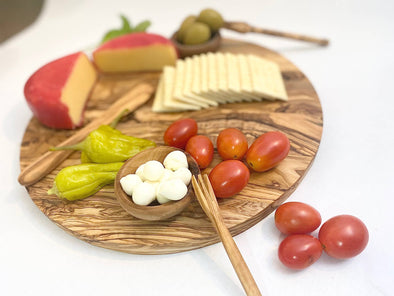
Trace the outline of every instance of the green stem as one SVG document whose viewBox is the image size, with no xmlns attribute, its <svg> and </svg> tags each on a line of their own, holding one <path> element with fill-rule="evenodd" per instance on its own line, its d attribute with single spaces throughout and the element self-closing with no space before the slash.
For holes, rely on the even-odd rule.
<svg viewBox="0 0 394 296">
<path fill-rule="evenodd" d="M 47 191 L 47 194 L 50 195 L 57 195 L 58 193 L 58 191 L 56 185 L 54 184 L 52 188 Z"/>
<path fill-rule="evenodd" d="M 129 113 L 129 110 L 128 109 L 124 109 L 109 125 L 110 127 L 115 128 L 116 128 L 117 125 L 122 118 Z"/>
<path fill-rule="evenodd" d="M 62 146 L 56 147 L 52 147 L 48 150 L 52 151 L 69 150 L 83 150 L 84 146 L 84 141 L 81 142 L 74 145 Z"/>
</svg>

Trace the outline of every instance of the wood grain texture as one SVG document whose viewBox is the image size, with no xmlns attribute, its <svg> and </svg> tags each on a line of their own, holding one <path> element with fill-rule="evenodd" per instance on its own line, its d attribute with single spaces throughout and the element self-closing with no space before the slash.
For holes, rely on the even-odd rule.
<svg viewBox="0 0 394 296">
<path fill-rule="evenodd" d="M 313 87 L 305 75 L 289 61 L 277 53 L 253 44 L 232 40 L 224 40 L 220 50 L 224 52 L 256 54 L 277 62 L 281 68 L 289 98 L 289 102 L 264 102 L 228 104 L 200 111 L 164 114 L 156 114 L 151 111 L 151 100 L 119 123 L 118 128 L 126 134 L 153 140 L 159 145 L 163 144 L 163 134 L 167 126 L 176 119 L 192 116 L 198 123 L 199 133 L 207 135 L 215 143 L 220 130 L 227 127 L 235 127 L 241 129 L 246 135 L 249 143 L 266 131 L 280 130 L 290 138 L 291 148 L 288 157 L 275 168 L 265 173 L 252 173 L 247 187 L 239 194 L 232 198 L 219 200 L 219 206 L 225 223 L 233 236 L 248 229 L 267 216 L 293 192 L 307 172 L 318 150 L 323 127 L 322 112 L 319 99 Z M 186 210 L 176 216 L 164 221 L 144 221 L 133 217 L 121 208 L 114 194 L 114 186 L 107 186 L 94 196 L 75 202 L 70 202 L 46 194 L 57 172 L 63 167 L 79 163 L 79 152 L 75 152 L 56 169 L 36 184 L 26 187 L 32 199 L 39 209 L 51 220 L 73 236 L 97 246 L 120 251 L 138 254 L 159 254 L 174 253 L 203 247 L 220 241 L 214 228 L 195 199 Z M 156 82 L 160 73 L 144 73 L 138 74 L 101 76 L 91 95 L 86 112 L 86 123 L 98 117 L 117 99 L 134 87 L 141 81 Z M 20 158 L 21 169 L 46 152 L 50 146 L 56 146 L 76 131 L 55 131 L 42 126 L 33 118 L 28 125 L 21 145 Z M 207 172 L 221 160 L 215 150 L 214 162 L 204 172 Z"/>
</svg>

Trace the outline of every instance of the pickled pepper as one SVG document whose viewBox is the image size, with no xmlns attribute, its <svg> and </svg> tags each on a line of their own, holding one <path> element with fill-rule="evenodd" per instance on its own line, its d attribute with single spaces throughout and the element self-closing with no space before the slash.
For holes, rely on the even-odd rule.
<svg viewBox="0 0 394 296">
<path fill-rule="evenodd" d="M 55 194 L 59 197 L 72 201 L 82 199 L 92 195 L 99 191 L 104 186 L 110 184 L 115 180 L 117 173 L 123 164 L 122 162 L 117 162 L 115 163 L 100 164 L 92 163 L 85 163 L 64 168 L 55 176 L 53 187 L 46 193 L 51 194 Z"/>
<path fill-rule="evenodd" d="M 109 125 L 103 125 L 90 133 L 88 137 L 83 141 L 75 145 L 58 147 L 51 148 L 52 151 L 61 150 L 78 150 L 83 152 L 83 162 L 90 160 L 90 162 L 97 163 L 102 163 L 121 162 L 126 160 L 141 151 L 156 145 L 154 142 L 149 140 L 125 135 L 118 130 Z"/>
</svg>

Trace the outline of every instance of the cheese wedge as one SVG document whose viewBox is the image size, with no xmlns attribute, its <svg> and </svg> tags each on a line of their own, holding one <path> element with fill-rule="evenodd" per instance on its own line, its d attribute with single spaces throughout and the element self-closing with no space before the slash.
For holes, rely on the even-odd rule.
<svg viewBox="0 0 394 296">
<path fill-rule="evenodd" d="M 35 117 L 44 125 L 56 129 L 73 129 L 83 125 L 83 118 L 85 106 L 97 78 L 97 74 L 96 70 L 86 55 L 82 52 L 78 52 L 50 62 L 39 69 L 29 78 L 24 87 L 24 92 L 26 100 Z"/>
</svg>

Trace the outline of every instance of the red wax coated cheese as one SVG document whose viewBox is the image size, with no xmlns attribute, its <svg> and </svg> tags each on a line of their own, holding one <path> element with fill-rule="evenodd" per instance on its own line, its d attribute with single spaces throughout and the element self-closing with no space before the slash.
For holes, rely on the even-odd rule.
<svg viewBox="0 0 394 296">
<path fill-rule="evenodd" d="M 175 47 L 170 40 L 160 35 L 142 32 L 143 33 L 133 33 L 124 35 L 108 41 L 93 52 L 93 56 L 94 62 L 99 70 L 103 72 L 122 72 L 145 71 L 161 71 L 165 65 L 175 65 L 178 55 Z"/>
<path fill-rule="evenodd" d="M 83 111 L 91 90 L 97 78 L 96 70 L 85 54 L 81 52 L 78 52 L 53 61 L 45 65 L 35 72 L 28 80 L 25 85 L 24 94 L 28 104 L 34 115 L 41 123 L 49 127 L 59 129 L 73 129 L 82 125 L 83 121 Z"/>
</svg>

